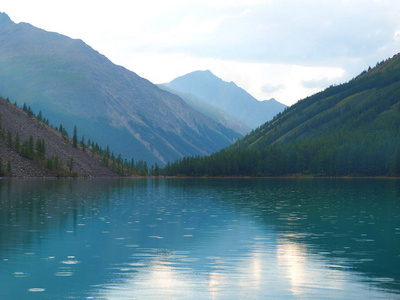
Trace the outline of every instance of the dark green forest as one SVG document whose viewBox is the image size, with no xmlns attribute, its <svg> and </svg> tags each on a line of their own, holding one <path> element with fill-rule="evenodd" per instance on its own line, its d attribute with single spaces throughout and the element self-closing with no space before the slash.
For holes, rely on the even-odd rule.
<svg viewBox="0 0 400 300">
<path fill-rule="evenodd" d="M 400 55 L 396 55 L 392 58 L 381 62 L 346 83 L 332 86 L 293 105 L 231 146 L 209 156 L 184 158 L 166 166 L 161 173 L 165 175 L 203 176 L 283 176 L 302 175 L 325 176 L 400 176 Z"/>
</svg>

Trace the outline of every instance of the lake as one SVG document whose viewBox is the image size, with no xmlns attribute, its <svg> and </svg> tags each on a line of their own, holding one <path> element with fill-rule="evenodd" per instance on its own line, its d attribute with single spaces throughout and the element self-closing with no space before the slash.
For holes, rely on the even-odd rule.
<svg viewBox="0 0 400 300">
<path fill-rule="evenodd" d="M 400 299 L 400 181 L 395 179 L 60 179 L 2 179 L 0 185 L 0 299 L 356 299 Z"/>
</svg>

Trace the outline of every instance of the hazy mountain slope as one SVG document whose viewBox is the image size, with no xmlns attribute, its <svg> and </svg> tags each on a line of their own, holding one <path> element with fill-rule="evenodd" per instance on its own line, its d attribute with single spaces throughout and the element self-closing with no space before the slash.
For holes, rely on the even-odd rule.
<svg viewBox="0 0 400 300">
<path fill-rule="evenodd" d="M 194 109 L 210 118 L 215 121 L 230 129 L 243 135 L 250 132 L 251 128 L 240 121 L 229 115 L 225 112 L 217 107 L 206 102 L 192 94 L 178 91 L 171 88 L 166 85 L 160 84 L 159 83 L 158 87 L 171 93 L 178 95 L 182 99 Z"/>
<path fill-rule="evenodd" d="M 333 176 L 355 175 L 360 176 L 400 176 L 400 54 L 379 64 L 374 68 L 361 74 L 349 82 L 332 87 L 298 102 L 233 145 L 213 155 L 199 159 L 187 159 L 184 164 L 180 163 L 174 164 L 167 170 L 165 174 L 208 175 L 233 175 L 268 176 L 302 174 Z"/>
<path fill-rule="evenodd" d="M 73 157 L 73 171 L 76 171 L 78 176 L 99 177 L 107 177 L 118 176 L 118 174 L 105 166 L 101 161 L 99 157 L 81 149 L 73 147 L 71 143 L 64 139 L 59 132 L 34 118 L 0 97 L 0 106 L 1 128 L 5 136 L 0 138 L 0 154 L 3 164 L 3 169 L 6 169 L 6 164 L 10 161 L 12 168 L 12 174 L 7 175 L 22 177 L 38 177 L 57 176 L 58 172 L 52 170 L 48 170 L 44 167 L 44 163 L 39 163 L 31 159 L 25 157 L 15 149 L 15 141 L 18 132 L 21 145 L 32 136 L 35 142 L 39 139 L 44 140 L 46 157 L 51 158 L 57 156 L 62 163 L 62 167 L 67 170 L 67 162 Z M 12 140 L 12 146 L 8 146 L 8 132 L 10 132 Z"/>
<path fill-rule="evenodd" d="M 168 83 L 168 87 L 180 91 L 192 94 L 209 103 L 221 109 L 250 127 L 255 128 L 272 119 L 275 115 L 283 110 L 286 106 L 273 99 L 262 101 L 258 101 L 244 90 L 232 82 L 228 83 L 217 77 L 208 70 L 206 71 L 196 71 L 177 78 Z"/>
<path fill-rule="evenodd" d="M 11 21 L 6 14 L 0 14 L 0 94 L 21 104 L 25 102 L 37 111 L 42 110 L 54 125 L 61 123 L 71 132 L 74 125 L 78 127 L 79 133 L 95 140 L 104 146 L 108 144 L 116 154 L 121 153 L 124 157 L 162 163 L 184 156 L 209 154 L 228 145 L 241 135 L 195 111 L 177 96 L 160 89 L 147 80 L 124 68 L 113 63 L 80 40 L 74 40 L 56 33 L 47 32 L 25 23 L 16 24 Z"/>
</svg>

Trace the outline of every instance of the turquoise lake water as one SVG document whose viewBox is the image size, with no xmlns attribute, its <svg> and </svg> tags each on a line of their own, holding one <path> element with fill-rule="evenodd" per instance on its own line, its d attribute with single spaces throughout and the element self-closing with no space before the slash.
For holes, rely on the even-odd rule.
<svg viewBox="0 0 400 300">
<path fill-rule="evenodd" d="M 0 299 L 357 299 L 400 299 L 400 181 L 393 179 L 65 179 L 2 179 L 0 183 Z"/>
</svg>

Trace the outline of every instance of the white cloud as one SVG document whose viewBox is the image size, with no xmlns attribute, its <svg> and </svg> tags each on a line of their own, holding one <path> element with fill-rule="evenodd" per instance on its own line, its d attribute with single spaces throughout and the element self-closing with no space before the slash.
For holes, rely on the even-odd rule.
<svg viewBox="0 0 400 300">
<path fill-rule="evenodd" d="M 284 88 L 284 86 L 283 84 L 279 84 L 265 83 L 261 88 L 261 92 L 268 94 L 270 94 L 278 91 Z"/>
<path fill-rule="evenodd" d="M 313 93 L 317 92 L 326 87 L 324 83 L 333 83 L 342 82 L 347 74 L 343 69 L 332 67 L 319 67 L 284 64 L 278 64 L 241 62 L 208 58 L 191 57 L 184 53 L 176 53 L 162 54 L 147 53 L 145 54 L 136 54 L 124 59 L 128 68 L 135 71 L 141 76 L 149 79 L 155 83 L 165 83 L 194 70 L 204 70 L 208 69 L 218 77 L 228 82 L 233 81 L 239 86 L 243 88 L 259 100 L 265 100 L 274 98 L 283 103 L 289 105 Z M 303 82 L 313 82 L 318 83 L 311 87 L 307 87 Z"/>
<path fill-rule="evenodd" d="M 396 41 L 400 41 L 400 30 L 397 30 L 394 34 L 394 40 Z"/>
<path fill-rule="evenodd" d="M 292 103 L 322 88 L 324 83 L 340 83 L 352 78 L 368 67 L 399 52 L 400 46 L 400 1 L 384 0 L 304 0 L 300 1 L 288 0 L 173 0 L 167 1 L 155 0 L 139 1 L 117 0 L 112 1 L 76 0 L 63 1 L 41 0 L 5 0 L 0 7 L 16 22 L 24 21 L 44 29 L 61 33 L 74 38 L 80 38 L 118 64 L 123 65 L 154 82 L 163 82 L 198 69 L 209 69 L 224 80 L 233 81 L 261 100 L 273 97 L 285 103 Z"/>
</svg>

